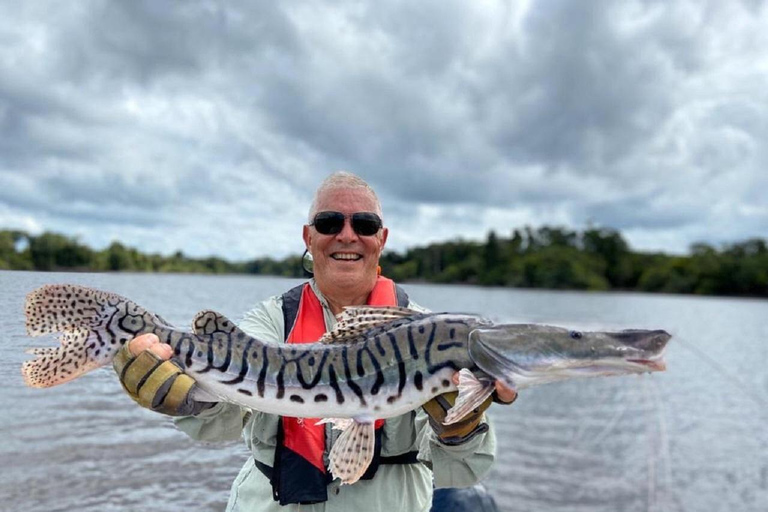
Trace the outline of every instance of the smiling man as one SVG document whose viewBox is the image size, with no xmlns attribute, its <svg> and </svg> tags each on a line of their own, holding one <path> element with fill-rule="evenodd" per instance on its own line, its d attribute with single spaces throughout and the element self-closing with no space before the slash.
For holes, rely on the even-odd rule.
<svg viewBox="0 0 768 512">
<path fill-rule="evenodd" d="M 340 173 L 331 176 L 318 190 L 310 210 L 309 223 L 303 227 L 303 236 L 306 246 L 314 261 L 314 278 L 318 288 L 323 292 L 333 313 L 338 315 L 344 306 L 365 304 L 369 294 L 376 284 L 379 259 L 387 239 L 388 229 L 382 225 L 380 205 L 372 190 L 362 185 L 351 187 L 345 184 L 358 182 L 350 175 Z M 354 229 L 359 226 L 358 231 L 364 230 L 361 235 Z"/>
<path fill-rule="evenodd" d="M 474 486 L 489 470 L 495 458 L 495 438 L 483 414 L 488 402 L 461 421 L 446 428 L 441 422 L 454 397 L 445 394 L 434 399 L 420 410 L 376 422 L 374 458 L 365 474 L 354 484 L 342 487 L 338 479 L 333 480 L 328 469 L 328 453 L 339 434 L 327 424 L 317 425 L 317 419 L 280 417 L 222 402 L 210 407 L 191 400 L 194 382 L 181 373 L 169 359 L 171 346 L 160 344 L 154 335 L 144 335 L 127 344 L 115 361 L 125 388 L 142 404 L 158 404 L 151 409 L 178 417 L 177 426 L 193 438 L 207 441 L 243 438 L 251 454 L 232 486 L 227 511 L 278 511 L 293 510 L 326 511 L 429 511 L 433 488 Z M 259 304 L 245 316 L 239 327 L 251 336 L 276 343 L 309 343 L 317 340 L 337 323 L 335 316 L 347 306 L 363 305 L 398 306 L 421 310 L 397 284 L 379 274 L 379 260 L 389 233 L 383 224 L 381 206 L 373 190 L 360 177 L 340 171 L 329 176 L 318 188 L 310 210 L 308 224 L 303 227 L 303 240 L 313 261 L 314 279 Z M 510 403 L 517 395 L 497 382 L 497 401 Z M 139 396 L 147 388 L 151 396 Z"/>
</svg>

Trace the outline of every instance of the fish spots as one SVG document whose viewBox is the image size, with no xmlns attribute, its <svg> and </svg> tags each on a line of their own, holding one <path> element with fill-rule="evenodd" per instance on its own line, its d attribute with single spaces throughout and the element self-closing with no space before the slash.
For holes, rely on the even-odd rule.
<svg viewBox="0 0 768 512">
<path fill-rule="evenodd" d="M 323 403 L 328 401 L 328 397 L 326 394 L 320 393 L 314 396 L 314 402 L 319 403 Z"/>
<path fill-rule="evenodd" d="M 418 391 L 422 391 L 423 385 L 423 377 L 420 371 L 416 371 L 414 375 L 413 380 L 414 385 Z"/>
<path fill-rule="evenodd" d="M 300 396 L 299 395 L 292 394 L 289 398 L 292 402 L 304 404 L 304 399 Z"/>
<path fill-rule="evenodd" d="M 451 383 L 450 382 L 448 379 L 443 379 L 441 383 L 443 387 L 449 387 Z"/>
<path fill-rule="evenodd" d="M 247 396 L 252 396 L 252 392 L 248 390 L 244 389 L 237 389 L 238 392 Z"/>
</svg>

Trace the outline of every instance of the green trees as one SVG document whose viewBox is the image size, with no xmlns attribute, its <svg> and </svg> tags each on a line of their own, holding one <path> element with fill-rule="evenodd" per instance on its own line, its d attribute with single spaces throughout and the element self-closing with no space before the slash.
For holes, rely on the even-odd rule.
<svg viewBox="0 0 768 512">
<path fill-rule="evenodd" d="M 719 249 L 702 243 L 692 245 L 689 256 L 633 252 L 618 231 L 606 228 L 575 231 L 559 227 L 535 228 L 514 229 L 508 238 L 491 231 L 483 242 L 456 240 L 410 249 L 403 253 L 388 252 L 381 257 L 383 273 L 398 281 L 419 281 L 533 288 L 596 290 L 634 290 L 654 292 L 768 297 L 768 245 L 765 240 L 756 238 L 723 246 Z M 303 273 L 300 256 L 291 256 L 281 260 L 263 258 L 233 263 L 217 257 L 198 259 L 187 257 L 180 250 L 169 256 L 141 253 L 116 241 L 101 251 L 95 251 L 79 243 L 77 239 L 53 233 L 32 236 L 20 231 L 0 230 L 0 269 L 220 273 L 245 273 L 301 277 Z"/>
</svg>

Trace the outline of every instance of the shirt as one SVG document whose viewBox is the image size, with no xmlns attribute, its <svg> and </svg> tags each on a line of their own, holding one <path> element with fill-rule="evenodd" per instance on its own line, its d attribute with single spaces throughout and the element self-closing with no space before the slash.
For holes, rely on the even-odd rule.
<svg viewBox="0 0 768 512">
<path fill-rule="evenodd" d="M 488 431 L 460 445 L 450 446 L 441 443 L 429 425 L 427 415 L 420 409 L 386 420 L 382 436 L 382 456 L 390 456 L 417 450 L 421 464 L 380 464 L 374 479 L 341 486 L 338 479 L 329 484 L 328 501 L 310 505 L 294 505 L 281 506 L 273 499 L 270 481 L 255 467 L 254 460 L 273 466 L 279 416 L 243 408 L 236 405 L 222 402 L 196 416 L 176 419 L 176 426 L 194 439 L 208 441 L 222 441 L 235 440 L 242 436 L 251 454 L 233 483 L 226 510 L 230 512 L 291 512 L 300 510 L 312 512 L 409 511 L 430 511 L 433 484 L 437 487 L 466 487 L 474 485 L 488 473 L 495 459 L 496 442 L 492 424 Z M 239 326 L 244 332 L 263 341 L 277 343 L 284 343 L 284 324 L 281 295 L 260 303 L 245 315 Z M 323 307 L 326 326 L 331 330 L 337 321 L 313 280 L 309 282 Z M 328 450 L 339 433 L 328 425 L 326 432 Z M 408 307 L 418 311 L 426 311 L 411 301 Z"/>
</svg>

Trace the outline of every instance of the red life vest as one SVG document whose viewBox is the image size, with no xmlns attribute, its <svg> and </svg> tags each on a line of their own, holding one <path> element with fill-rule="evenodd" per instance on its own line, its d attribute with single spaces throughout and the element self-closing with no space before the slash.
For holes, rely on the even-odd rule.
<svg viewBox="0 0 768 512">
<path fill-rule="evenodd" d="M 282 417 L 282 423 L 284 435 L 283 445 L 301 456 L 322 472 L 326 472 L 323 456 L 325 449 L 325 425 L 316 425 L 318 418 L 304 418 Z M 318 341 L 327 330 L 325 323 L 322 305 L 310 286 L 306 284 L 303 289 L 296 321 L 285 343 L 310 343 Z M 387 278 L 379 276 L 373 289 L 368 298 L 367 305 L 386 306 L 397 306 L 397 296 L 394 282 Z M 379 429 L 384 424 L 384 420 L 376 420 L 374 428 Z"/>
</svg>

